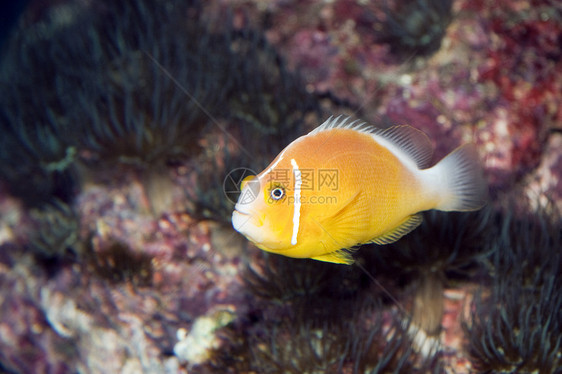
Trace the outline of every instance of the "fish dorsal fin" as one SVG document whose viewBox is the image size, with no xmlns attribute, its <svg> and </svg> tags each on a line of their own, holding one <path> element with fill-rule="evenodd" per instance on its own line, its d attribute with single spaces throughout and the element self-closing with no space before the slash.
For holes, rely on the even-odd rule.
<svg viewBox="0 0 562 374">
<path fill-rule="evenodd" d="M 414 162 L 418 169 L 424 169 L 430 166 L 433 151 L 433 147 L 429 139 L 426 134 L 419 130 L 407 125 L 401 125 L 397 126 L 393 126 L 387 129 L 376 129 L 373 133 L 373 137 L 379 144 L 383 145 L 403 162 L 410 160 Z"/>
<path fill-rule="evenodd" d="M 407 217 L 402 223 L 395 228 L 377 237 L 372 239 L 371 242 L 380 245 L 393 243 L 419 226 L 423 220 L 422 215 L 419 213 Z"/>
<path fill-rule="evenodd" d="M 338 128 L 343 129 L 350 129 L 362 132 L 369 133 L 373 133 L 376 129 L 366 123 L 356 119 L 351 121 L 351 117 L 345 116 L 339 116 L 335 117 L 331 116 L 323 123 L 315 129 L 308 134 L 311 135 L 316 134 L 320 132 Z"/>
<path fill-rule="evenodd" d="M 423 169 L 428 167 L 432 158 L 433 148 L 429 138 L 421 131 L 407 125 L 392 126 L 386 129 L 380 129 L 367 124 L 358 120 L 351 121 L 351 118 L 342 116 L 335 117 L 331 116 L 321 125 L 308 134 L 313 135 L 325 131 L 333 129 L 349 129 L 368 134 L 372 136 L 375 141 L 384 146 L 403 162 L 407 165 L 415 165 L 418 169 Z"/>
</svg>

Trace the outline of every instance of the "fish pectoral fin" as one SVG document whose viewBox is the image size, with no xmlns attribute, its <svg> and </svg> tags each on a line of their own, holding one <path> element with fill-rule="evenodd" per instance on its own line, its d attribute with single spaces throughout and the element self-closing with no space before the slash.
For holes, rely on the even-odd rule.
<svg viewBox="0 0 562 374">
<path fill-rule="evenodd" d="M 354 261 L 352 255 L 354 248 L 358 243 L 357 237 L 358 227 L 364 227 L 368 226 L 370 213 L 368 204 L 357 204 L 361 195 L 359 190 L 344 202 L 339 209 L 315 221 L 321 231 L 326 237 L 326 241 L 323 248 L 330 252 L 310 258 L 320 261 L 351 265 Z"/>
<path fill-rule="evenodd" d="M 362 192 L 357 191 L 344 202 L 339 209 L 332 212 L 321 220 L 326 221 L 330 221 L 340 223 L 338 222 L 345 221 L 350 215 L 350 210 L 355 209 L 357 200 L 358 201 Z M 355 214 L 352 213 L 351 216 L 354 216 L 362 212 L 355 212 Z"/>
<path fill-rule="evenodd" d="M 346 249 L 355 245 L 360 241 L 357 239 L 358 233 L 361 229 L 369 226 L 369 221 L 370 213 L 368 204 L 357 204 L 360 197 L 360 191 L 352 196 L 335 212 L 319 219 L 315 221 L 319 228 L 327 236 L 325 247 L 330 254 L 342 251 L 346 251 Z"/>
<path fill-rule="evenodd" d="M 349 251 L 339 250 L 341 251 L 336 251 L 331 253 L 325 254 L 311 258 L 315 260 L 334 263 L 350 265 L 354 263 L 354 259 Z"/>
<path fill-rule="evenodd" d="M 395 228 L 377 237 L 373 238 L 370 242 L 380 245 L 388 244 L 393 243 L 419 226 L 423 220 L 422 215 L 419 213 L 409 216 L 405 219 Z"/>
</svg>

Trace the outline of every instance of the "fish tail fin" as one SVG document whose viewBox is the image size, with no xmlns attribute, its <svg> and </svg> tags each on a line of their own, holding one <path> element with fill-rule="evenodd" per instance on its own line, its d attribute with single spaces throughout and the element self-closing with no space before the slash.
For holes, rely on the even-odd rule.
<svg viewBox="0 0 562 374">
<path fill-rule="evenodd" d="M 457 148 L 438 163 L 426 171 L 431 171 L 432 179 L 432 184 L 436 186 L 438 197 L 438 202 L 435 209 L 446 211 L 471 211 L 480 209 L 486 204 L 488 192 L 487 184 L 485 180 L 477 151 L 473 144 L 467 144 Z"/>
</svg>

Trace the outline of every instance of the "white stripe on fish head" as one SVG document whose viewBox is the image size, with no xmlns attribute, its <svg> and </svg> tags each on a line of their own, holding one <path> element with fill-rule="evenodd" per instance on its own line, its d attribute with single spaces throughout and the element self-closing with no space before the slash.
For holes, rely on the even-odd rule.
<svg viewBox="0 0 562 374">
<path fill-rule="evenodd" d="M 295 159 L 291 159 L 291 164 L 293 168 L 293 172 L 295 181 L 294 188 L 294 202 L 293 225 L 293 229 L 291 242 L 292 246 L 297 244 L 297 237 L 299 229 L 300 222 L 301 202 L 301 195 L 302 175 L 297 163 L 296 163 Z"/>
</svg>

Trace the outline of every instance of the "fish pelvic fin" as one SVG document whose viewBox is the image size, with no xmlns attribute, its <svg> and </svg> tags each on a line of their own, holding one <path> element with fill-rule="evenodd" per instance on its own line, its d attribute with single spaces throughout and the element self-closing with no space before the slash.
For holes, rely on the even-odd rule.
<svg viewBox="0 0 562 374">
<path fill-rule="evenodd" d="M 416 213 L 418 214 L 411 215 L 407 217 L 395 228 L 377 237 L 373 238 L 370 242 L 380 245 L 388 244 L 392 243 L 396 241 L 416 228 L 422 223 L 423 219 L 421 213 Z"/>
<path fill-rule="evenodd" d="M 344 250 L 340 250 L 331 253 L 325 254 L 311 258 L 315 260 L 326 262 L 336 263 L 341 264 L 350 265 L 354 263 L 354 260 L 352 256 L 350 251 Z"/>
<path fill-rule="evenodd" d="M 446 211 L 472 211 L 480 209 L 486 204 L 488 193 L 487 183 L 484 177 L 477 150 L 473 144 L 466 144 L 457 148 L 433 167 L 422 171 L 425 174 L 430 177 L 425 179 L 436 189 L 436 194 L 439 198 L 435 209 Z"/>
</svg>

